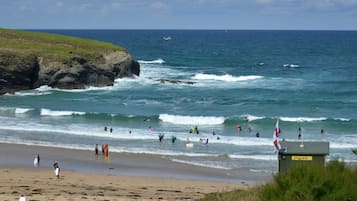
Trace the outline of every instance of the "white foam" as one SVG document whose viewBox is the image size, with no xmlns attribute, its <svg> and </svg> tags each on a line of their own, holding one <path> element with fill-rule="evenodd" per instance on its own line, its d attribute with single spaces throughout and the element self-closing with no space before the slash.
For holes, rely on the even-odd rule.
<svg viewBox="0 0 357 201">
<path fill-rule="evenodd" d="M 236 77 L 228 74 L 222 75 L 211 74 L 197 73 L 196 75 L 192 77 L 192 79 L 197 80 L 211 80 L 229 82 L 234 82 L 245 81 L 261 79 L 264 77 L 262 76 L 254 75 L 240 76 Z"/>
<path fill-rule="evenodd" d="M 162 64 L 166 62 L 162 59 L 161 58 L 157 58 L 159 59 L 149 61 L 143 60 L 138 60 L 139 63 L 144 64 Z"/>
<path fill-rule="evenodd" d="M 159 117 L 160 120 L 164 122 L 175 124 L 192 125 L 216 125 L 223 124 L 224 122 L 224 117 L 203 116 L 186 116 L 174 115 L 164 114 L 160 114 Z"/>
<path fill-rule="evenodd" d="M 294 68 L 299 68 L 300 66 L 296 64 L 284 64 L 283 67 Z"/>
<path fill-rule="evenodd" d="M 350 119 L 344 118 L 334 118 L 334 120 L 345 121 L 350 121 Z"/>
<path fill-rule="evenodd" d="M 48 86 L 49 85 L 44 85 L 42 86 L 41 86 L 35 89 L 35 90 L 43 92 L 44 91 L 49 91 L 53 90 L 53 88 Z"/>
<path fill-rule="evenodd" d="M 22 114 L 32 110 L 34 109 L 24 108 L 15 108 L 15 114 Z"/>
<path fill-rule="evenodd" d="M 15 94 L 9 94 L 7 95 L 14 96 L 39 96 L 52 94 L 52 92 L 40 92 L 36 91 L 32 92 L 27 92 L 21 91 L 23 92 L 15 92 Z"/>
<path fill-rule="evenodd" d="M 263 116 L 256 116 L 248 114 L 244 114 L 246 115 L 242 115 L 240 116 L 249 122 L 262 119 L 266 118 Z"/>
<path fill-rule="evenodd" d="M 54 111 L 47 109 L 43 109 L 42 107 L 40 115 L 41 114 L 43 116 L 62 116 L 79 115 L 84 115 L 85 113 L 85 112 L 69 111 Z"/>
<path fill-rule="evenodd" d="M 177 159 L 171 159 L 171 161 L 181 163 L 197 166 L 203 167 L 207 167 L 216 169 L 220 169 L 229 170 L 233 168 L 231 168 L 225 167 L 217 164 L 213 164 L 212 162 L 210 163 L 206 161 L 203 161 L 206 163 L 201 162 L 197 162 L 181 160 Z"/>
<path fill-rule="evenodd" d="M 314 118 L 312 117 L 280 117 L 281 122 L 282 121 L 293 122 L 306 122 L 321 121 L 327 120 L 327 118 L 325 117 Z"/>
<path fill-rule="evenodd" d="M 270 161 L 277 160 L 277 155 L 235 155 L 233 154 L 228 156 L 231 158 L 236 159 L 248 159 L 261 160 Z"/>
</svg>

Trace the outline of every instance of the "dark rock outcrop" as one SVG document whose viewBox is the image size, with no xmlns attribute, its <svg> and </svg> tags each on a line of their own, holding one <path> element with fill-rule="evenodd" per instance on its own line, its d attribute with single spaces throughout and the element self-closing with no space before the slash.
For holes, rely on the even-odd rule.
<svg viewBox="0 0 357 201">
<path fill-rule="evenodd" d="M 113 85 L 115 79 L 124 77 L 139 76 L 140 72 L 140 64 L 132 58 L 126 51 L 114 51 L 108 54 L 98 55 L 98 59 L 94 60 L 88 60 L 85 56 L 75 55 L 69 60 L 63 61 L 49 61 L 45 58 L 34 54 L 21 55 L 7 51 L 5 55 L 2 50 L 0 52 L 0 95 L 6 93 L 12 93 L 19 90 L 33 89 L 42 85 L 46 85 L 57 88 L 70 89 L 75 89 L 84 88 L 88 86 L 108 86 Z"/>
</svg>

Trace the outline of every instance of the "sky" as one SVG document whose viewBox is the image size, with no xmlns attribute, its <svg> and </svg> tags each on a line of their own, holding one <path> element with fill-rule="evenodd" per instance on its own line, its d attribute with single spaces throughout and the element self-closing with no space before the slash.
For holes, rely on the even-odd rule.
<svg viewBox="0 0 357 201">
<path fill-rule="evenodd" d="M 251 29 L 268 30 L 272 29 L 285 30 L 357 30 L 357 0 L 0 0 L 0 27 L 16 29 L 239 29 Z"/>
</svg>

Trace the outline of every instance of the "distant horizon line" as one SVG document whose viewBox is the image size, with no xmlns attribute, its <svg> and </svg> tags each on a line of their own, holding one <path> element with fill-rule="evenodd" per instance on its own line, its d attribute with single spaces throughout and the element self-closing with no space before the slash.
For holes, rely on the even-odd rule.
<svg viewBox="0 0 357 201">
<path fill-rule="evenodd" d="M 111 28 L 23 28 L 25 29 L 19 28 L 8 28 L 0 27 L 1 28 L 5 29 L 22 30 L 98 30 L 109 31 L 120 30 L 141 31 L 357 31 L 357 28 L 356 30 L 352 29 L 173 29 L 167 28 L 169 29 L 148 29 L 142 28 L 144 29 L 138 28 L 125 28 L 121 29 Z"/>
</svg>

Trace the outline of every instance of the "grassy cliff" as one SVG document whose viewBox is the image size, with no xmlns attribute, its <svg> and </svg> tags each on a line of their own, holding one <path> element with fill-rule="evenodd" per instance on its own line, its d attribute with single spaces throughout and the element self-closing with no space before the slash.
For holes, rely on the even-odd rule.
<svg viewBox="0 0 357 201">
<path fill-rule="evenodd" d="M 130 77 L 134 75 L 139 76 L 140 70 L 140 66 L 124 48 L 109 43 L 86 39 L 55 34 L 5 29 L 0 29 L 0 94 L 13 93 L 19 90 L 33 89 L 43 85 L 46 85 L 57 88 L 73 89 L 84 88 L 90 86 L 112 86 L 115 78 Z"/>
<path fill-rule="evenodd" d="M 94 62 L 97 60 L 103 59 L 99 55 L 115 51 L 125 51 L 124 48 L 109 43 L 86 39 L 55 34 L 15 30 L 4 29 L 0 29 L 0 53 L 2 56 L 2 62 L 9 62 L 14 63 L 11 59 L 31 57 L 35 55 L 41 57 L 47 61 L 58 61 L 63 62 L 68 60 L 77 55 L 86 58 L 86 60 Z M 16 55 L 16 57 L 6 57 L 6 55 Z M 5 65 L 0 64 L 0 68 L 4 68 Z M 12 68 L 8 66 L 5 68 Z"/>
</svg>

